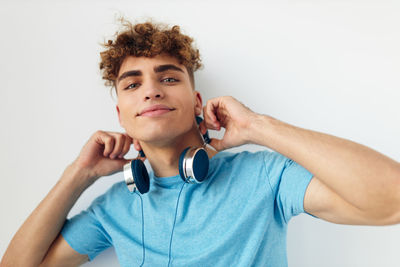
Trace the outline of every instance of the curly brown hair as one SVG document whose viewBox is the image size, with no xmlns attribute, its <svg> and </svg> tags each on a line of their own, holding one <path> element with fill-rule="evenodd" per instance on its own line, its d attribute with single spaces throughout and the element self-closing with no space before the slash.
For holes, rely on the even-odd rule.
<svg viewBox="0 0 400 267">
<path fill-rule="evenodd" d="M 180 32 L 180 27 L 176 25 L 170 28 L 166 25 L 149 21 L 142 23 L 133 24 L 122 17 L 121 20 L 123 27 L 122 32 L 115 32 L 115 40 L 109 40 L 101 45 L 107 49 L 100 53 L 101 58 L 100 67 L 102 74 L 102 78 L 106 81 L 104 85 L 116 88 L 116 81 L 120 67 L 126 56 L 147 57 L 153 57 L 163 53 L 178 59 L 179 63 L 185 66 L 188 72 L 193 89 L 194 89 L 194 77 L 193 72 L 202 67 L 199 51 L 192 44 L 193 40 L 190 36 L 185 35 Z"/>
</svg>

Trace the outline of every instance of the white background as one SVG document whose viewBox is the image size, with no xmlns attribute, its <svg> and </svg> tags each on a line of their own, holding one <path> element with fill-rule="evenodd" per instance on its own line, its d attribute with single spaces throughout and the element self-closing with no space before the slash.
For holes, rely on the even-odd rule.
<svg viewBox="0 0 400 267">
<path fill-rule="evenodd" d="M 88 139 L 97 130 L 124 131 L 118 122 L 115 101 L 103 83 L 98 66 L 102 49 L 100 43 L 113 35 L 118 29 L 117 16 L 123 15 L 132 20 L 142 21 L 152 17 L 154 21 L 180 25 L 183 31 L 195 39 L 203 60 L 204 68 L 196 73 L 197 89 L 202 92 L 203 100 L 222 95 L 232 95 L 258 113 L 268 114 L 293 125 L 330 134 L 355 141 L 370 147 L 396 160 L 400 161 L 400 125 L 399 120 L 400 80 L 400 5 L 394 1 L 245 1 L 130 1 L 38 1 L 32 2 L 4 1 L 0 2 L 0 76 L 1 80 L 0 99 L 0 145 L 1 149 L 0 196 L 0 256 L 2 256 L 12 237 L 24 221 L 54 185 L 68 164 L 72 162 Z M 399 245 L 400 225 L 382 227 L 337 225 L 302 214 L 290 220 L 288 234 L 288 266 L 339 266 L 343 267 L 400 266 Z M 70 217 L 88 206 L 93 198 L 106 190 L 111 184 L 123 180 L 123 174 L 118 174 L 102 178 L 84 193 L 70 212 Z M 108 249 L 87 266 L 118 266 L 113 249 Z M 247 146 L 233 149 L 259 150 L 261 147 Z M 127 156 L 137 156 L 132 150 Z M 221 136 L 215 132 L 211 132 L 211 136 Z"/>
</svg>

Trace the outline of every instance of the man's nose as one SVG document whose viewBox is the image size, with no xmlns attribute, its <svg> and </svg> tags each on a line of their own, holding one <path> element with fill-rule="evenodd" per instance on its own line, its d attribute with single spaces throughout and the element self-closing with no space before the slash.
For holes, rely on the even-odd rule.
<svg viewBox="0 0 400 267">
<path fill-rule="evenodd" d="M 150 82 L 146 85 L 145 92 L 145 100 L 160 98 L 162 98 L 164 97 L 164 93 L 159 83 L 155 82 Z"/>
</svg>

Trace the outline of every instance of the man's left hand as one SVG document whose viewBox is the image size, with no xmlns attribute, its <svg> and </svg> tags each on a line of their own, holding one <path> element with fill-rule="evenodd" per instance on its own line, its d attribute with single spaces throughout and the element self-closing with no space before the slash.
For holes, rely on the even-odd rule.
<svg viewBox="0 0 400 267">
<path fill-rule="evenodd" d="M 200 123 L 200 130 L 203 135 L 208 129 L 220 131 L 221 127 L 225 128 L 225 132 L 222 139 L 211 138 L 210 145 L 219 151 L 249 143 L 250 141 L 250 128 L 252 121 L 256 119 L 258 114 L 252 111 L 243 104 L 231 96 L 225 96 L 209 99 L 203 109 L 204 121 Z"/>
</svg>

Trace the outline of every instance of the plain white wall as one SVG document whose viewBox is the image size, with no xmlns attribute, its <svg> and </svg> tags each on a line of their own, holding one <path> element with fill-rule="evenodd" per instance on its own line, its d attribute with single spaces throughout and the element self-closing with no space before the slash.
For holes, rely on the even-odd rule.
<svg viewBox="0 0 400 267">
<path fill-rule="evenodd" d="M 400 127 L 399 118 L 400 82 L 399 78 L 400 64 L 400 5 L 394 1 L 236 1 L 67 1 L 42 1 L 20 2 L 11 0 L 0 2 L 0 70 L 1 86 L 0 95 L 1 141 L 0 224 L 0 255 L 2 256 L 12 237 L 28 216 L 54 185 L 67 165 L 72 162 L 88 139 L 97 130 L 124 131 L 118 122 L 114 100 L 103 83 L 98 69 L 101 47 L 99 43 L 112 36 L 118 27 L 114 16 L 123 14 L 130 19 L 142 20 L 150 17 L 157 21 L 180 25 L 183 31 L 194 38 L 202 56 L 204 68 L 196 73 L 197 89 L 203 92 L 203 100 L 222 95 L 232 95 L 255 111 L 273 116 L 294 125 L 346 138 L 368 146 L 396 160 L 400 160 Z M 400 225 L 380 227 L 336 225 L 302 214 L 290 220 L 288 235 L 288 254 L 289 266 L 339 266 L 343 267 L 368 266 L 400 266 L 399 247 Z M 112 184 L 124 179 L 120 173 L 99 180 L 83 194 L 68 215 L 72 216 L 88 206 L 94 197 L 104 192 Z M 87 266 L 114 266 L 118 263 L 113 249 L 108 249 Z M 243 146 L 232 150 L 257 150 L 263 147 Z M 135 156 L 137 152 L 132 151 L 128 156 Z M 214 137 L 222 133 L 211 132 Z"/>
</svg>

